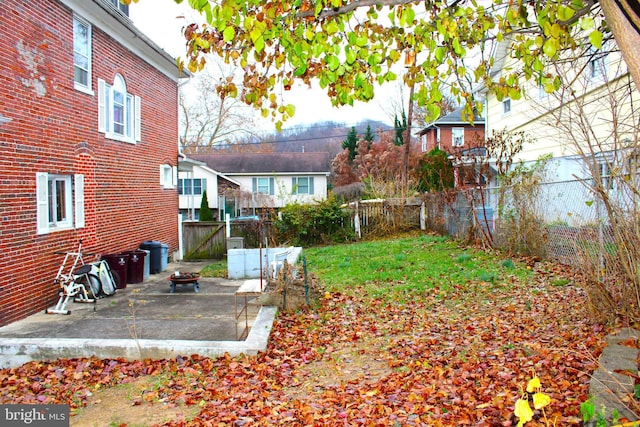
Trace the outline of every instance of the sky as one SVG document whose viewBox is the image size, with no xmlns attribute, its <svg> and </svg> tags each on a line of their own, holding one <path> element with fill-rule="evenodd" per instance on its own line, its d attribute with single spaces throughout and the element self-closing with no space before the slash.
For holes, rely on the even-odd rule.
<svg viewBox="0 0 640 427">
<path fill-rule="evenodd" d="M 324 121 L 333 121 L 353 125 L 368 119 L 393 124 L 393 120 L 381 105 L 387 103 L 391 97 L 399 96 L 397 86 L 392 84 L 376 92 L 374 100 L 368 103 L 356 103 L 354 107 L 346 107 L 336 108 L 332 106 L 326 94 L 320 88 L 310 89 L 303 85 L 295 87 L 291 91 L 285 92 L 285 101 L 296 106 L 295 116 L 284 123 L 284 128 L 291 128 L 302 127 Z M 173 57 L 184 57 L 185 43 L 181 32 L 183 27 L 192 22 L 200 20 L 199 14 L 190 8 L 186 0 L 180 5 L 176 4 L 174 0 L 140 0 L 130 5 L 130 16 L 135 26 Z M 275 130 L 275 126 L 272 122 L 261 119 L 260 126 L 266 131 Z"/>
</svg>

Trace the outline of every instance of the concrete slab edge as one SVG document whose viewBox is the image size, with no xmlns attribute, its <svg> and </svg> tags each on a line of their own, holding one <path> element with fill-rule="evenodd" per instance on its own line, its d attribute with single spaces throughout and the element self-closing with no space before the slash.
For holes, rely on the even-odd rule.
<svg viewBox="0 0 640 427">
<path fill-rule="evenodd" d="M 31 361 L 50 361 L 61 358 L 81 358 L 94 356 L 101 359 L 124 358 L 128 360 L 155 359 L 165 359 L 196 354 L 207 357 L 218 357 L 227 353 L 233 357 L 241 354 L 252 355 L 265 350 L 277 312 L 277 307 L 261 307 L 246 340 L 242 341 L 217 341 L 122 339 L 81 339 L 65 338 L 59 339 L 37 338 L 0 338 L 0 368 L 7 368 L 16 367 Z"/>
<path fill-rule="evenodd" d="M 634 374 L 637 369 L 637 362 L 639 355 L 638 349 L 619 344 L 627 339 L 640 340 L 640 331 L 628 327 L 614 334 L 610 335 L 606 338 L 607 344 L 604 348 L 599 360 L 599 366 L 592 375 L 589 390 L 589 395 L 593 400 L 597 413 L 603 413 L 606 419 L 612 419 L 614 411 L 631 421 L 639 420 L 631 408 L 625 403 L 625 399 L 634 393 L 634 381 L 632 377 L 616 373 L 615 370 L 628 370 Z"/>
</svg>

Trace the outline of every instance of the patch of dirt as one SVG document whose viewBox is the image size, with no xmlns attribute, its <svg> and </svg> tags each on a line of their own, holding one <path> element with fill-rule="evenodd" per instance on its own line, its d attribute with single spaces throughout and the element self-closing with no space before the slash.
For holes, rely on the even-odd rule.
<svg viewBox="0 0 640 427">
<path fill-rule="evenodd" d="M 132 426 L 148 426 L 160 424 L 172 420 L 189 420 L 197 416 L 200 411 L 199 406 L 190 406 L 166 402 L 157 396 L 154 390 L 158 382 L 163 380 L 160 376 L 146 376 L 138 378 L 134 381 L 97 391 L 89 398 L 85 407 L 74 411 L 70 419 L 70 426 L 75 427 Z"/>
</svg>

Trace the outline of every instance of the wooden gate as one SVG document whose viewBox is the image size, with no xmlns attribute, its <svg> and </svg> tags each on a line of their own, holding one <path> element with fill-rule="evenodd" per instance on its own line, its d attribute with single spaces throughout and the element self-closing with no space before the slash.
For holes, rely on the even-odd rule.
<svg viewBox="0 0 640 427">
<path fill-rule="evenodd" d="M 184 260 L 207 259 L 222 259 L 226 253 L 226 245 L 225 222 L 206 222 L 195 221 L 191 222 L 183 222 L 183 236 Z"/>
</svg>

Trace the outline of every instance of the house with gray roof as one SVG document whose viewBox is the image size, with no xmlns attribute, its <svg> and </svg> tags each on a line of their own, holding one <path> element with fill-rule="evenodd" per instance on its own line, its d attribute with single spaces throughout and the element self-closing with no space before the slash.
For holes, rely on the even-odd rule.
<svg viewBox="0 0 640 427">
<path fill-rule="evenodd" d="M 451 155 L 467 155 L 480 152 L 484 154 L 485 128 L 485 119 L 476 113 L 472 123 L 468 118 L 462 118 L 463 108 L 460 107 L 455 110 L 433 122 L 429 124 L 418 133 L 421 139 L 423 152 L 429 152 L 435 148 L 439 148 Z"/>
<path fill-rule="evenodd" d="M 463 107 L 460 107 L 428 125 L 418 132 L 422 143 L 422 152 L 426 154 L 437 147 L 448 154 L 454 166 L 455 182 L 456 187 L 474 187 L 478 185 L 487 185 L 495 176 L 495 170 L 486 164 L 485 127 L 485 119 L 475 112 L 472 123 L 467 117 L 463 117 Z"/>
<path fill-rule="evenodd" d="M 190 155 L 188 161 L 194 163 L 190 172 L 179 172 L 179 183 L 186 184 L 189 179 L 200 180 L 199 188 L 190 188 L 191 193 L 202 192 L 206 189 L 216 189 L 216 193 L 207 190 L 207 197 L 209 205 L 222 221 L 227 213 L 232 217 L 257 214 L 270 209 L 278 209 L 290 203 L 313 203 L 327 199 L 327 184 L 332 162 L 328 152 L 286 152 L 284 153 L 259 153 L 233 154 L 219 153 Z M 192 219 L 197 219 L 200 199 L 191 201 Z M 186 199 L 180 204 L 181 212 L 188 208 Z M 221 182 L 228 184 L 224 188 L 217 184 Z"/>
</svg>

